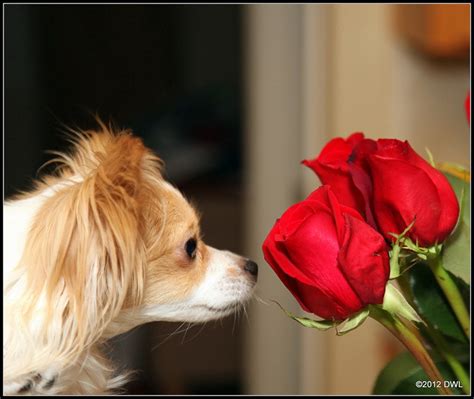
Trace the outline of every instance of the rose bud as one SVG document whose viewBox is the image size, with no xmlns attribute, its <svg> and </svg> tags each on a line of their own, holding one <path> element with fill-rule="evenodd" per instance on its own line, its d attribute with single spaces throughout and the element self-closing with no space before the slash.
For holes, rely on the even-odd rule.
<svg viewBox="0 0 474 399">
<path fill-rule="evenodd" d="M 347 139 L 339 138 L 335 138 L 328 142 L 321 152 L 318 157 L 312 160 L 304 160 L 302 163 L 312 169 L 317 175 L 324 185 L 329 185 L 341 204 L 354 208 L 359 212 L 372 227 L 377 228 L 372 211 L 371 204 L 372 183 L 370 177 L 366 171 L 368 167 L 365 155 L 374 151 L 376 146 L 375 141 L 370 139 L 365 139 L 363 133 L 358 132 L 350 135 Z M 354 159 L 354 151 L 357 148 L 358 157 Z"/>
<path fill-rule="evenodd" d="M 365 217 L 365 203 L 364 199 L 352 180 L 347 162 L 355 146 L 364 139 L 363 133 L 352 133 L 347 139 L 339 138 L 335 138 L 328 142 L 321 152 L 318 157 L 312 160 L 304 160 L 302 163 L 312 169 L 317 175 L 323 185 L 330 185 L 333 191 L 341 204 L 351 207 L 357 210 Z"/>
<path fill-rule="evenodd" d="M 343 320 L 370 304 L 379 304 L 383 302 L 385 288 L 389 275 L 389 261 L 386 243 L 381 235 L 364 221 L 358 212 L 352 208 L 340 204 L 328 186 L 322 186 L 313 192 L 307 199 L 292 206 L 278 219 L 263 243 L 263 251 L 265 259 L 305 311 L 313 313 L 325 319 L 336 320 Z"/>
<path fill-rule="evenodd" d="M 401 234 L 414 220 L 414 225 L 407 234 L 414 241 L 418 241 L 419 245 L 426 247 L 443 242 L 455 227 L 459 214 L 459 205 L 455 194 L 446 177 L 427 162 L 414 151 L 407 141 L 403 142 L 395 139 L 378 139 L 377 144 L 377 150 L 368 156 L 369 169 L 373 187 L 372 204 L 379 230 L 389 239 L 395 239 L 389 233 Z"/>
</svg>

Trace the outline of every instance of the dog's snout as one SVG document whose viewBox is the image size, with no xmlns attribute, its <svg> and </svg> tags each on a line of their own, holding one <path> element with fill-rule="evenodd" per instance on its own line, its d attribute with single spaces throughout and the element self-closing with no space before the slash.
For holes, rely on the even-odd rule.
<svg viewBox="0 0 474 399">
<path fill-rule="evenodd" d="M 254 261 L 248 260 L 247 260 L 244 266 L 244 270 L 250 273 L 251 275 L 256 276 L 258 275 L 258 265 Z"/>
</svg>

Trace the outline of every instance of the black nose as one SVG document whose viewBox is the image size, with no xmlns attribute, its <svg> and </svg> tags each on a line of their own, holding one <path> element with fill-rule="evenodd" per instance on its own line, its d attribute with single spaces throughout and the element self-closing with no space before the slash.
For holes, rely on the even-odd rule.
<svg viewBox="0 0 474 399">
<path fill-rule="evenodd" d="M 258 274 L 258 265 L 254 262 L 250 260 L 247 260 L 244 267 L 244 270 L 248 272 L 254 276 L 257 276 Z"/>
</svg>

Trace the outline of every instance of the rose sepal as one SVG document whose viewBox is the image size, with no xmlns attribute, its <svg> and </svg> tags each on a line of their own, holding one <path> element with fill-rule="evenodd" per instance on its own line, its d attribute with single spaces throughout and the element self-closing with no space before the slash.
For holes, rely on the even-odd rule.
<svg viewBox="0 0 474 399">
<path fill-rule="evenodd" d="M 402 249 L 407 250 L 415 254 L 419 258 L 425 261 L 431 260 L 437 258 L 440 254 L 442 250 L 443 246 L 442 244 L 436 244 L 432 246 L 428 247 L 422 247 L 418 245 L 419 244 L 414 242 L 408 237 L 402 240 Z"/>
<path fill-rule="evenodd" d="M 296 316 L 287 310 L 280 304 L 276 300 L 270 301 L 275 303 L 284 311 L 287 316 L 296 321 L 305 327 L 317 329 L 321 331 L 325 331 L 336 326 L 339 322 L 332 320 L 316 320 L 305 317 L 300 317 Z"/>
<path fill-rule="evenodd" d="M 361 325 L 368 317 L 370 313 L 369 307 L 366 307 L 350 317 L 345 320 L 341 328 L 338 328 L 337 325 L 335 326 L 337 335 L 341 336 L 353 330 Z"/>
<path fill-rule="evenodd" d="M 334 327 L 338 336 L 342 336 L 360 326 L 368 317 L 370 313 L 368 306 L 342 321 L 334 320 L 327 320 L 323 319 L 319 320 L 315 320 L 310 318 L 295 316 L 294 314 L 287 310 L 280 304 L 277 301 L 271 300 L 275 303 L 283 310 L 286 315 L 305 327 L 318 329 L 322 332 Z M 340 328 L 337 326 L 343 326 Z"/>
<path fill-rule="evenodd" d="M 374 306 L 378 306 L 391 314 L 395 315 L 400 316 L 408 320 L 417 322 L 424 323 L 424 322 L 412 306 L 408 302 L 400 291 L 392 284 L 388 283 L 386 287 L 383 303 L 380 305 L 371 305 Z"/>
<path fill-rule="evenodd" d="M 406 236 L 409 231 L 413 226 L 416 220 L 413 220 L 402 233 L 398 235 L 393 233 L 388 233 L 396 238 L 396 241 L 392 244 L 392 248 L 390 252 L 390 274 L 389 278 L 390 280 L 398 278 L 401 274 L 400 267 L 400 263 L 399 261 L 401 256 L 402 256 L 400 252 L 404 243 L 407 238 Z"/>
</svg>

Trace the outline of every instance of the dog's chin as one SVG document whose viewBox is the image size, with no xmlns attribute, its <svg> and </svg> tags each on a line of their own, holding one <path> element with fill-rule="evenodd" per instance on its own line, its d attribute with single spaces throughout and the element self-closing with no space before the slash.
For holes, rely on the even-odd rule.
<svg viewBox="0 0 474 399">
<path fill-rule="evenodd" d="M 199 301 L 193 300 L 182 301 L 166 304 L 150 305 L 134 310 L 124 311 L 116 321 L 116 325 L 124 324 L 131 325 L 131 323 L 135 325 L 142 324 L 147 322 L 162 321 L 177 322 L 200 323 L 215 320 L 226 317 L 240 311 L 252 298 L 253 289 L 243 295 L 221 301 Z"/>
<path fill-rule="evenodd" d="M 195 306 L 195 307 L 202 317 L 201 321 L 205 321 L 218 319 L 226 317 L 238 311 L 245 306 L 246 301 L 244 302 L 240 301 L 236 301 L 224 306 L 198 305 Z"/>
</svg>

